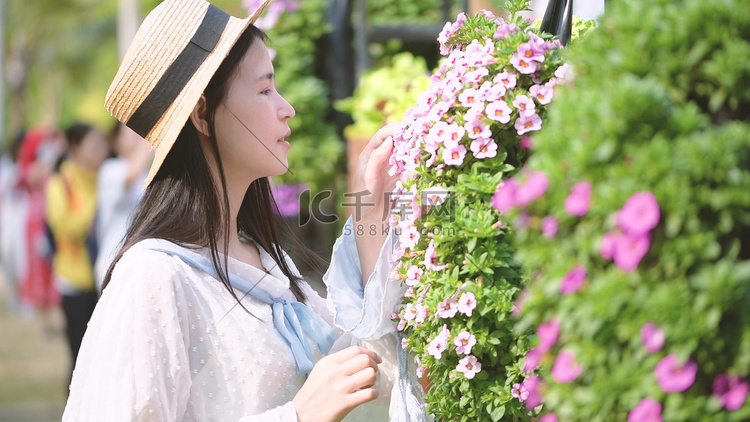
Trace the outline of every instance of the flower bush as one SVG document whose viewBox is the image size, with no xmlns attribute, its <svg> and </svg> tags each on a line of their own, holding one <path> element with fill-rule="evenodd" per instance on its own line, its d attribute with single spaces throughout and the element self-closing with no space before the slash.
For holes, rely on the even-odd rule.
<svg viewBox="0 0 750 422">
<path fill-rule="evenodd" d="M 491 199 L 499 182 L 516 173 L 527 156 L 528 141 L 523 138 L 544 126 L 547 106 L 553 98 L 558 77 L 563 70 L 558 46 L 549 35 L 541 34 L 517 13 L 527 8 L 525 0 L 508 1 L 509 21 L 485 11 L 470 18 L 460 13 L 456 22 L 447 23 L 439 38 L 441 51 L 446 56 L 440 68 L 432 76 L 432 84 L 422 94 L 416 105 L 406 112 L 400 132 L 395 136 L 391 173 L 401 176 L 394 194 L 395 210 L 391 223 L 400 238 L 391 277 L 408 287 L 403 308 L 394 317 L 405 334 L 402 345 L 416 356 L 418 377 L 429 373 L 428 412 L 445 421 L 529 420 L 533 413 L 520 400 L 536 400 L 519 386 L 524 376 L 522 361 L 531 344 L 527 332 L 514 332 L 513 306 L 523 287 L 520 268 L 512 262 L 514 252 L 508 240 L 508 222 L 492 208 Z M 534 194 L 528 189 L 518 189 L 521 200 L 530 201 Z"/>
<path fill-rule="evenodd" d="M 571 68 L 565 83 L 557 84 L 554 103 L 541 131 L 535 133 L 529 166 L 511 179 L 498 184 L 493 202 L 502 220 L 513 214 L 517 257 L 531 280 L 521 305 L 520 331 L 535 327 L 537 337 L 524 362 L 525 379 L 518 387 L 548 418 L 569 421 L 750 421 L 750 404 L 747 399 L 750 366 L 750 176 L 750 10 L 739 0 L 709 1 L 630 0 L 610 3 L 598 30 L 565 53 Z"/>
</svg>

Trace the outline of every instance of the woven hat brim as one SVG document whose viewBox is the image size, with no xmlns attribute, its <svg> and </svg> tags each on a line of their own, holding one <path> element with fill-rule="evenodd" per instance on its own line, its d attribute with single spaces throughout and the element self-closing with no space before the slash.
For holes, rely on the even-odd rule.
<svg viewBox="0 0 750 422">
<path fill-rule="evenodd" d="M 145 137 L 154 149 L 154 159 L 149 170 L 144 187 L 148 186 L 155 177 L 203 92 L 218 68 L 247 27 L 256 21 L 272 0 L 264 0 L 251 15 L 243 19 L 230 17 L 218 42 L 161 117 Z M 137 44 L 144 41 L 137 36 L 126 55 L 120 69 L 111 85 L 104 106 L 119 120 L 126 123 L 147 93 L 143 93 L 143 79 L 155 76 L 131 71 L 127 66 L 132 66 L 141 52 Z M 200 2 L 207 7 L 208 3 Z M 147 33 L 142 37 L 149 37 Z"/>
</svg>

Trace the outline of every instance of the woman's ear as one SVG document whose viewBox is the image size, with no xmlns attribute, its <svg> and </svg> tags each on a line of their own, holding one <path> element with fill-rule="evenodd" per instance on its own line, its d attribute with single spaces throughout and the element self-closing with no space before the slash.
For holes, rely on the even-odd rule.
<svg viewBox="0 0 750 422">
<path fill-rule="evenodd" d="M 201 95 L 198 101 L 192 111 L 190 115 L 190 119 L 195 127 L 199 133 L 207 137 L 210 137 L 210 132 L 208 123 L 206 119 L 206 99 L 204 95 Z"/>
</svg>

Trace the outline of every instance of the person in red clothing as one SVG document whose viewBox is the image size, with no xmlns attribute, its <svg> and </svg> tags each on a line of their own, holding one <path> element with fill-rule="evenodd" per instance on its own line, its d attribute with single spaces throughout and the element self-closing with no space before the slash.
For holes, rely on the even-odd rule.
<svg viewBox="0 0 750 422">
<path fill-rule="evenodd" d="M 59 131 L 42 125 L 33 127 L 26 133 L 20 149 L 18 162 L 19 184 L 28 194 L 28 203 L 27 214 L 25 222 L 26 252 L 26 266 L 21 272 L 19 291 L 22 303 L 32 306 L 38 312 L 46 331 L 50 332 L 53 328 L 50 310 L 59 305 L 60 296 L 53 282 L 50 262 L 46 255 L 45 216 L 45 189 L 46 183 L 63 148 L 64 142 Z"/>
</svg>

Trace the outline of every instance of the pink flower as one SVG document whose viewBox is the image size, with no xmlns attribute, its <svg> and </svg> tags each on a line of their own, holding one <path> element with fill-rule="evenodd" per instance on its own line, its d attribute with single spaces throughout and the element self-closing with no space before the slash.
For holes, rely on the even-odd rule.
<svg viewBox="0 0 750 422">
<path fill-rule="evenodd" d="M 548 104 L 553 100 L 554 90 L 551 86 L 535 84 L 529 88 L 529 93 L 538 100 L 540 104 L 544 105 Z"/>
<path fill-rule="evenodd" d="M 515 88 L 517 81 L 517 75 L 513 72 L 502 72 L 493 77 L 493 82 L 501 84 L 508 90 Z"/>
<path fill-rule="evenodd" d="M 630 411 L 628 415 L 628 422 L 662 422 L 662 418 L 661 413 L 662 409 L 662 405 L 658 402 L 650 398 L 644 398 L 639 402 L 637 406 Z"/>
<path fill-rule="evenodd" d="M 583 367 L 579 364 L 575 364 L 574 361 L 576 357 L 575 353 L 571 351 L 562 351 L 557 357 L 551 371 L 552 378 L 559 383 L 570 383 L 581 375 Z"/>
<path fill-rule="evenodd" d="M 485 81 L 482 87 L 489 86 L 489 89 L 486 90 L 485 97 L 485 101 L 492 102 L 497 101 L 501 99 L 505 96 L 506 92 L 505 86 L 499 83 L 494 84 L 489 81 Z"/>
<path fill-rule="evenodd" d="M 490 138 L 480 138 L 472 141 L 470 148 L 475 158 L 479 159 L 490 158 L 497 156 L 497 144 Z"/>
<path fill-rule="evenodd" d="M 439 265 L 435 264 L 436 258 L 437 260 L 437 255 L 433 239 L 431 240 L 425 252 L 424 266 L 427 270 L 438 271 L 443 270 L 446 266 L 444 265 Z"/>
<path fill-rule="evenodd" d="M 447 147 L 443 150 L 442 157 L 446 165 L 453 165 L 458 166 L 462 164 L 464 160 L 467 150 L 463 145 L 459 144 L 453 147 Z"/>
<path fill-rule="evenodd" d="M 446 148 L 450 146 L 450 147 L 457 146 L 463 137 L 465 133 L 465 129 L 457 124 L 453 123 L 448 125 L 445 129 L 445 136 L 443 143 L 445 144 Z"/>
<path fill-rule="evenodd" d="M 542 219 L 541 224 L 541 230 L 543 235 L 548 238 L 553 238 L 557 235 L 559 227 L 559 222 L 555 217 L 547 216 Z"/>
<path fill-rule="evenodd" d="M 622 234 L 614 232 L 607 232 L 603 237 L 600 244 L 600 253 L 603 258 L 607 260 L 611 260 L 615 254 L 615 250 L 618 238 Z"/>
<path fill-rule="evenodd" d="M 416 359 L 417 366 L 416 373 L 417 377 L 421 379 L 424 375 L 425 368 L 422 364 L 422 363 L 418 356 Z"/>
<path fill-rule="evenodd" d="M 544 384 L 536 376 L 532 376 L 525 379 L 522 384 L 528 392 L 528 397 L 525 403 L 527 410 L 531 410 L 538 406 L 538 405 L 542 403 L 542 397 L 541 390 Z"/>
<path fill-rule="evenodd" d="M 614 249 L 614 264 L 623 271 L 628 272 L 635 270 L 643 257 L 648 252 L 650 245 L 650 240 L 648 235 L 633 236 L 626 234 L 621 234 L 616 238 Z"/>
<path fill-rule="evenodd" d="M 492 132 L 489 125 L 485 123 L 480 119 L 473 119 L 466 122 L 464 126 L 470 139 L 488 139 L 492 137 Z"/>
<path fill-rule="evenodd" d="M 748 395 L 749 387 L 748 383 L 737 376 L 729 376 L 725 373 L 721 373 L 715 379 L 713 385 L 713 394 L 722 404 L 727 411 L 734 411 L 740 409 L 744 404 Z"/>
<path fill-rule="evenodd" d="M 519 140 L 519 146 L 524 150 L 529 150 L 534 147 L 533 146 L 534 144 L 533 139 L 531 136 L 525 135 L 527 136 L 522 136 Z"/>
<path fill-rule="evenodd" d="M 475 375 L 481 371 L 481 363 L 478 362 L 476 356 L 469 355 L 460 360 L 456 368 L 456 370 L 464 374 L 465 378 L 470 379 L 474 379 Z"/>
<path fill-rule="evenodd" d="M 533 348 L 527 353 L 525 357 L 525 361 L 523 371 L 526 372 L 530 372 L 534 370 L 538 367 L 541 362 L 541 359 L 545 352 L 541 350 L 538 345 L 537 347 Z"/>
<path fill-rule="evenodd" d="M 423 270 L 415 265 L 412 265 L 407 271 L 407 278 L 405 283 L 409 286 L 414 286 L 418 284 L 420 280 L 423 273 Z"/>
<path fill-rule="evenodd" d="M 657 325 L 651 322 L 646 322 L 640 330 L 640 338 L 644 347 L 649 354 L 657 352 L 663 348 L 665 341 L 665 334 Z"/>
<path fill-rule="evenodd" d="M 471 317 L 474 309 L 476 308 L 476 299 L 474 294 L 470 292 L 464 292 L 460 297 L 458 303 L 458 311 L 464 314 L 469 317 Z"/>
<path fill-rule="evenodd" d="M 416 315 L 416 311 L 413 304 L 410 303 L 405 306 L 403 319 L 410 321 L 414 319 Z"/>
<path fill-rule="evenodd" d="M 416 307 L 416 311 L 415 322 L 418 323 L 423 323 L 429 314 L 427 308 L 422 305 L 423 304 L 417 304 Z"/>
<path fill-rule="evenodd" d="M 534 171 L 529 174 L 525 182 L 515 190 L 515 205 L 522 206 L 541 197 L 546 192 L 548 185 L 548 181 L 544 172 Z"/>
<path fill-rule="evenodd" d="M 516 178 L 512 178 L 507 180 L 502 181 L 498 186 L 495 193 L 492 198 L 492 203 L 494 208 L 501 212 L 507 212 L 516 206 L 515 197 L 516 199 L 516 192 L 518 188 L 518 184 Z"/>
<path fill-rule="evenodd" d="M 559 289 L 562 294 L 571 294 L 576 292 L 582 287 L 586 280 L 587 276 L 587 271 L 585 267 L 579 265 L 571 269 L 566 273 L 561 282 Z"/>
<path fill-rule="evenodd" d="M 642 235 L 647 233 L 657 226 L 660 218 L 660 213 L 659 206 L 653 193 L 647 191 L 645 192 L 638 192 L 632 195 L 626 202 L 621 210 L 617 213 L 617 225 L 626 233 L 632 236 Z"/>
<path fill-rule="evenodd" d="M 520 44 L 517 50 L 518 55 L 522 57 L 527 60 L 531 60 L 539 62 L 543 62 L 545 60 L 544 51 L 535 43 L 531 41 Z"/>
<path fill-rule="evenodd" d="M 658 384 L 662 390 L 666 393 L 682 392 L 688 389 L 694 382 L 698 367 L 694 361 L 689 360 L 684 364 L 680 364 L 675 354 L 669 354 L 660 360 L 655 367 L 654 374 Z"/>
<path fill-rule="evenodd" d="M 564 203 L 564 207 L 567 213 L 571 215 L 581 217 L 587 213 L 590 207 L 590 203 L 592 191 L 591 183 L 583 181 L 575 184 L 572 188 L 572 192 L 566 199 Z"/>
<path fill-rule="evenodd" d="M 426 206 L 438 206 L 444 203 L 448 196 L 449 192 L 446 188 L 438 185 L 427 188 L 422 191 L 422 204 Z"/>
<path fill-rule="evenodd" d="M 527 400 L 529 395 L 528 391 L 525 386 L 519 383 L 517 383 L 512 385 L 511 392 L 511 396 L 517 399 L 521 402 L 523 402 Z"/>
<path fill-rule="evenodd" d="M 399 238 L 401 245 L 408 249 L 413 248 L 419 242 L 420 236 L 419 231 L 416 226 L 410 225 L 403 229 Z"/>
<path fill-rule="evenodd" d="M 537 421 L 539 422 L 558 422 L 558 420 L 557 416 L 553 413 L 550 413 L 542 417 Z"/>
<path fill-rule="evenodd" d="M 541 353 L 548 351 L 556 342 L 558 338 L 560 326 L 559 322 L 556 318 L 552 318 L 549 322 L 541 324 L 537 327 L 537 335 L 541 343 L 537 346 Z"/>
<path fill-rule="evenodd" d="M 518 299 L 514 303 L 512 311 L 511 310 L 511 315 L 517 317 L 521 315 L 523 309 L 523 305 L 529 294 L 528 290 L 525 289 L 520 292 Z"/>
<path fill-rule="evenodd" d="M 461 104 L 461 105 L 465 107 L 470 108 L 476 105 L 481 101 L 479 98 L 479 92 L 475 89 L 470 88 L 466 89 L 458 95 L 458 100 Z"/>
<path fill-rule="evenodd" d="M 437 310 L 436 314 L 441 318 L 446 319 L 453 318 L 458 311 L 458 304 L 455 299 L 449 298 L 437 304 Z"/>
<path fill-rule="evenodd" d="M 487 104 L 485 111 L 488 118 L 499 122 L 504 124 L 509 123 L 512 112 L 512 110 L 507 104 L 504 100 L 498 100 Z"/>
<path fill-rule="evenodd" d="M 467 331 L 463 331 L 457 335 L 454 339 L 454 343 L 456 347 L 456 353 L 463 354 L 467 355 L 471 353 L 471 350 L 476 343 L 476 339 L 474 335 L 473 335 Z"/>
<path fill-rule="evenodd" d="M 441 359 L 443 351 L 446 349 L 449 339 L 445 332 L 442 332 L 437 336 L 430 342 L 428 348 L 428 353 L 436 359 Z"/>
<path fill-rule="evenodd" d="M 538 67 L 538 61 L 530 60 L 520 55 L 516 51 L 511 57 L 510 62 L 520 73 L 525 74 L 532 74 L 537 71 Z"/>
<path fill-rule="evenodd" d="M 518 135 L 522 135 L 529 132 L 533 131 L 537 131 L 541 129 L 542 125 L 542 120 L 537 114 L 533 114 L 529 116 L 521 114 L 518 119 L 516 119 L 514 126 L 517 131 Z"/>
<path fill-rule="evenodd" d="M 519 114 L 523 116 L 533 116 L 536 112 L 536 105 L 532 99 L 525 95 L 519 95 L 513 100 L 512 104 L 515 108 L 519 110 Z"/>
</svg>

